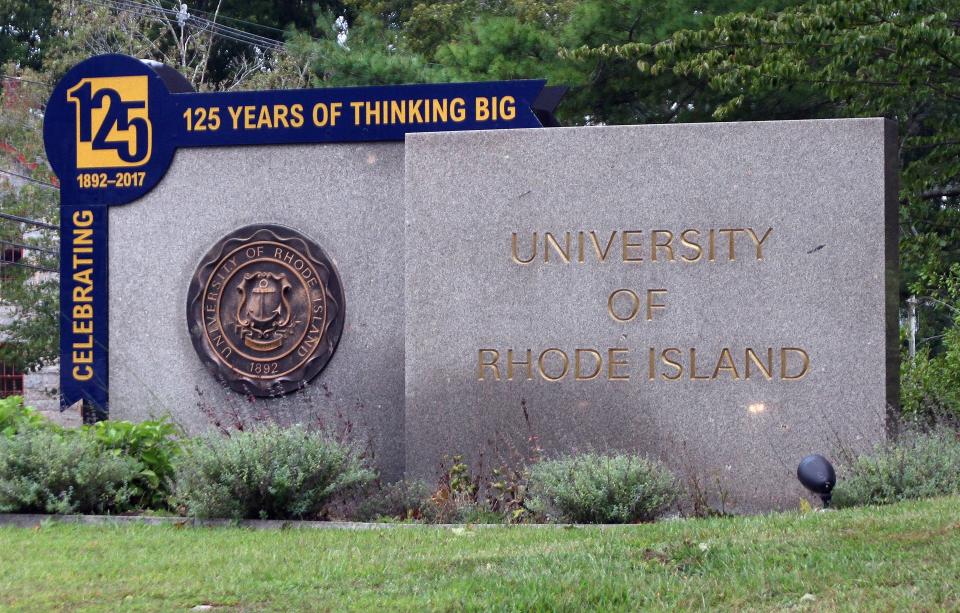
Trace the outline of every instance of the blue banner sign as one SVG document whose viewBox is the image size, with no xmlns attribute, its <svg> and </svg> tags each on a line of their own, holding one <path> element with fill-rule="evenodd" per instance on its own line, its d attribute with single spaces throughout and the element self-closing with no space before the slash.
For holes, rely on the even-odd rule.
<svg viewBox="0 0 960 613">
<path fill-rule="evenodd" d="M 93 406 L 99 419 L 108 415 L 108 316 L 107 215 L 109 206 L 127 204 L 140 198 L 161 181 L 179 147 L 193 147 L 372 141 L 402 141 L 407 133 L 542 127 L 535 106 L 544 89 L 545 81 L 537 80 L 242 92 L 172 93 L 156 70 L 144 62 L 123 55 L 102 55 L 85 60 L 67 73 L 54 90 L 45 111 L 44 134 L 46 154 L 61 183 L 61 364 L 61 408 L 82 400 Z"/>
</svg>

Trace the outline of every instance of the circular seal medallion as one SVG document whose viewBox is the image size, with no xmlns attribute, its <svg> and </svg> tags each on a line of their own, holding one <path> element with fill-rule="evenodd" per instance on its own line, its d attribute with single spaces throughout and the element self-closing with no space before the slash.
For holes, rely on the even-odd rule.
<svg viewBox="0 0 960 613">
<path fill-rule="evenodd" d="M 194 347 L 207 368 L 220 380 L 237 392 L 261 397 L 282 395 L 301 388 L 324 369 L 334 352 L 342 332 L 344 315 L 344 297 L 341 283 L 334 265 L 318 245 L 297 231 L 278 225 L 255 225 L 241 228 L 221 239 L 202 259 L 189 287 L 187 309 L 188 326 Z"/>
</svg>

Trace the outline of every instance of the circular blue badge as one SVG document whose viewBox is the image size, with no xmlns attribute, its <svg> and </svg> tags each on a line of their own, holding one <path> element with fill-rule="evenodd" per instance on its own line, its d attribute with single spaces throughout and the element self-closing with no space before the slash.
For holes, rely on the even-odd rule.
<svg viewBox="0 0 960 613">
<path fill-rule="evenodd" d="M 47 156 L 61 183 L 61 204 L 66 205 L 115 205 L 129 203 L 143 196 L 161 180 L 170 164 L 175 148 L 170 135 L 172 105 L 169 92 L 156 72 L 143 62 L 127 56 L 111 54 L 93 57 L 78 64 L 65 75 L 56 86 L 47 105 L 44 118 L 44 139 Z"/>
</svg>

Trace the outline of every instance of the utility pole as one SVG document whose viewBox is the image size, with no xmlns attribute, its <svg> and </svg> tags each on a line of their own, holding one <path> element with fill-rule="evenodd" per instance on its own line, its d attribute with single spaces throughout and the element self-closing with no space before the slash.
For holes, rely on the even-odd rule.
<svg viewBox="0 0 960 613">
<path fill-rule="evenodd" d="M 918 301 L 915 295 L 913 295 L 907 299 L 908 311 L 909 341 L 909 353 L 911 360 L 914 360 L 916 353 L 916 333 L 918 329 L 918 325 L 916 313 L 916 308 Z"/>
</svg>

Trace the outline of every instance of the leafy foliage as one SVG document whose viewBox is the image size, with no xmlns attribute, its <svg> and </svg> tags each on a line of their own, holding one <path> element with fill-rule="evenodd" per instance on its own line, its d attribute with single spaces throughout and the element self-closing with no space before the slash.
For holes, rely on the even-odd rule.
<svg viewBox="0 0 960 613">
<path fill-rule="evenodd" d="M 777 8 L 791 4 L 788 0 L 718 1 L 660 0 L 652 3 L 640 0 L 583 0 L 499 0 L 491 3 L 472 0 L 419 1 L 415 0 L 347 0 L 353 13 L 346 45 L 338 45 L 330 34 L 318 40 L 295 36 L 291 45 L 298 62 L 308 68 L 316 85 L 345 85 L 531 78 L 545 78 L 552 83 L 572 87 L 557 113 L 569 124 L 664 122 L 701 117 L 701 108 L 692 109 L 675 101 L 708 94 L 705 82 L 669 74 L 656 78 L 636 72 L 633 61 L 615 57 L 583 58 L 577 61 L 558 55 L 559 48 L 658 40 L 679 28 L 705 26 L 715 16 L 738 8 L 762 6 Z"/>
<path fill-rule="evenodd" d="M 678 31 L 656 42 L 610 43 L 579 49 L 574 57 L 634 60 L 641 73 L 657 79 L 664 74 L 703 80 L 721 101 L 711 112 L 716 119 L 768 119 L 784 116 L 779 107 L 799 118 L 883 116 L 900 121 L 899 156 L 902 167 L 901 208 L 901 256 L 905 291 L 944 300 L 949 285 L 955 282 L 960 255 L 960 109 L 960 3 L 955 0 L 836 0 L 823 3 L 810 3 L 777 12 L 762 10 L 734 13 L 717 17 L 710 28 Z M 925 330 L 927 338 L 939 335 L 942 327 Z"/>
<path fill-rule="evenodd" d="M 0 435 L 11 437 L 21 432 L 34 429 L 51 429 L 56 430 L 60 427 L 47 420 L 34 409 L 25 406 L 22 397 L 15 396 L 0 399 Z"/>
<path fill-rule="evenodd" d="M 138 507 L 156 509 L 166 507 L 173 485 L 175 460 L 181 451 L 181 444 L 177 438 L 180 433 L 176 427 L 166 419 L 138 422 L 108 420 L 84 427 L 95 440 L 103 452 L 118 457 L 134 458 L 140 465 L 140 469 L 131 485 L 134 491 L 131 499 Z"/>
<path fill-rule="evenodd" d="M 960 359 L 960 348 L 950 340 L 945 355 L 931 356 L 928 348 L 922 348 L 912 360 L 905 355 L 901 362 L 901 411 L 907 418 L 933 418 L 953 416 L 956 421 L 960 422 Z M 956 335 L 956 329 L 952 329 L 949 334 Z"/>
<path fill-rule="evenodd" d="M 129 510 L 135 490 L 131 485 L 142 470 L 141 464 L 132 458 L 110 453 L 102 449 L 93 438 L 82 433 L 68 433 L 47 429 L 26 428 L 13 436 L 0 436 L 0 512 L 85 513 L 117 513 Z"/>
<path fill-rule="evenodd" d="M 888 504 L 904 500 L 927 498 L 960 493 L 960 436 L 952 430 L 941 430 L 930 433 L 916 433 L 903 436 L 898 440 L 878 447 L 872 453 L 863 455 L 848 465 L 840 467 L 837 485 L 833 493 L 834 506 L 845 507 L 872 504 Z"/>
<path fill-rule="evenodd" d="M 0 66 L 13 62 L 36 69 L 42 65 L 43 57 L 43 44 L 53 31 L 51 25 L 52 3 L 48 0 L 0 0 Z"/>
<path fill-rule="evenodd" d="M 265 519 L 317 518 L 333 495 L 370 482 L 375 476 L 354 448 L 333 439 L 324 433 L 310 432 L 298 425 L 287 429 L 272 425 L 260 429 L 236 433 L 227 438 L 212 434 L 192 440 L 177 461 L 175 495 L 176 501 L 189 516 L 204 518 L 213 517 Z"/>
<path fill-rule="evenodd" d="M 660 464 L 634 455 L 624 454 L 611 455 L 595 453 L 585 453 L 547 461 L 533 465 L 530 472 L 530 508 L 545 514 L 549 519 L 581 523 L 628 523 L 652 521 L 677 500 L 678 484 L 673 475 Z"/>
<path fill-rule="evenodd" d="M 0 327 L 0 336 L 15 341 L 0 343 L 0 360 L 24 370 L 39 368 L 55 359 L 59 352 L 58 329 L 59 298 L 57 277 L 54 273 L 40 272 L 36 269 L 57 269 L 57 231 L 7 220 L 0 223 L 0 248 L 12 248 L 16 245 L 27 245 L 19 265 L 3 265 L 0 283 L 0 300 L 8 310 Z M 36 110 L 45 102 L 48 92 L 40 77 L 31 72 L 24 72 L 30 82 L 5 82 L 0 101 L 0 169 L 29 177 L 41 183 L 25 181 L 5 173 L 0 173 L 0 209 L 5 213 L 40 221 L 56 226 L 59 219 L 57 190 L 44 183 L 54 183 L 56 178 L 44 162 L 40 117 Z"/>
</svg>

